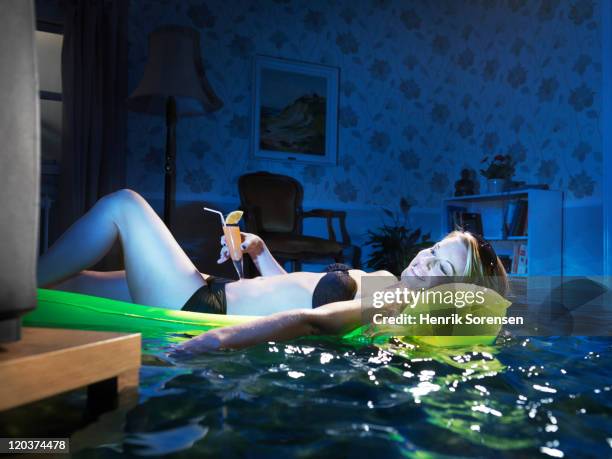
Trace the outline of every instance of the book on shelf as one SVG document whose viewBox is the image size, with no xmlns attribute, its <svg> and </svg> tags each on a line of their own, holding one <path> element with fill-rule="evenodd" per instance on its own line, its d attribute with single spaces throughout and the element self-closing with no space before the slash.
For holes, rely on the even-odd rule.
<svg viewBox="0 0 612 459">
<path fill-rule="evenodd" d="M 505 223 L 506 233 L 507 236 L 522 236 L 526 235 L 527 224 L 528 206 L 527 200 L 522 199 L 510 201 L 508 204 Z"/>
<path fill-rule="evenodd" d="M 468 231 L 475 234 L 482 235 L 483 231 L 482 218 L 480 213 L 468 212 L 464 212 L 461 214 L 462 226 L 463 230 Z"/>
<path fill-rule="evenodd" d="M 527 244 L 516 244 L 514 248 L 511 273 L 516 274 L 527 274 L 527 265 L 528 261 L 527 256 Z"/>
<path fill-rule="evenodd" d="M 504 254 L 501 254 L 497 256 L 500 260 L 504 268 L 507 273 L 511 273 L 512 271 L 512 257 L 508 255 Z"/>
<path fill-rule="evenodd" d="M 450 232 L 462 227 L 463 225 L 462 214 L 467 211 L 467 208 L 462 206 L 449 205 L 447 206 L 448 232 Z"/>
<path fill-rule="evenodd" d="M 521 211 L 519 215 L 519 220 L 517 228 L 517 236 L 525 236 L 525 229 L 528 212 L 527 213 L 528 208 L 527 201 L 523 200 L 522 202 L 521 200 L 521 207 L 520 209 Z"/>
</svg>

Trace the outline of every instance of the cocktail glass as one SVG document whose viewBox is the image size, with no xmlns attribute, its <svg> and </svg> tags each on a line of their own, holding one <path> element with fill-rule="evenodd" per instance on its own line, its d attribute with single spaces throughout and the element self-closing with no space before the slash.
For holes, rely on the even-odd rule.
<svg viewBox="0 0 612 459">
<path fill-rule="evenodd" d="M 244 279 L 243 262 L 243 254 L 241 248 L 241 242 L 242 244 L 240 229 L 238 225 L 229 225 L 227 224 L 223 226 L 223 230 L 225 237 L 226 245 L 235 268 L 240 279 Z"/>
</svg>

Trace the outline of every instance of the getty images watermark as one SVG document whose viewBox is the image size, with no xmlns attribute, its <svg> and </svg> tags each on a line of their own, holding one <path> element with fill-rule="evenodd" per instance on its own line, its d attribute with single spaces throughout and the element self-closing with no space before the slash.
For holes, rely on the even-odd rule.
<svg viewBox="0 0 612 459">
<path fill-rule="evenodd" d="M 444 277 L 410 278 L 399 280 L 390 276 L 369 276 L 361 280 L 362 323 L 371 326 L 372 330 L 400 335 L 429 336 L 457 336 L 496 335 L 502 330 L 516 336 L 610 336 L 612 332 L 612 314 L 609 309 L 612 304 L 612 277 L 585 277 L 535 276 L 510 279 L 509 289 L 502 295 L 494 289 L 472 284 L 460 278 Z M 488 285 L 497 285 L 496 279 L 489 279 Z"/>
<path fill-rule="evenodd" d="M 372 307 L 379 310 L 385 307 L 400 305 L 405 306 L 402 313 L 391 315 L 386 315 L 382 312 L 374 313 L 371 321 L 376 325 L 506 325 L 524 325 L 524 317 L 504 316 L 505 308 L 503 307 L 495 311 L 482 314 L 467 311 L 475 308 L 482 312 L 487 299 L 487 289 L 479 288 L 473 289 L 467 284 L 447 284 L 441 287 L 427 289 L 423 287 L 415 289 L 406 286 L 374 291 L 372 297 Z M 453 313 L 453 308 L 458 311 Z M 443 310 L 443 314 L 438 313 Z"/>
</svg>

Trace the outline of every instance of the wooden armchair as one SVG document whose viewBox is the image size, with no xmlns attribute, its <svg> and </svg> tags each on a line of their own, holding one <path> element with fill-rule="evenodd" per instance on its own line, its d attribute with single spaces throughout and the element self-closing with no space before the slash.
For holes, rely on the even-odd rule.
<svg viewBox="0 0 612 459">
<path fill-rule="evenodd" d="M 256 172 L 241 176 L 238 182 L 241 206 L 245 213 L 246 230 L 262 236 L 273 255 L 281 262 L 292 261 L 293 271 L 300 271 L 302 262 L 322 263 L 335 262 L 344 262 L 345 258 L 349 258 L 354 267 L 359 267 L 360 249 L 351 245 L 350 237 L 346 228 L 346 212 L 321 209 L 302 211 L 303 186 L 292 177 L 264 172 Z M 303 218 L 325 218 L 328 232 L 328 239 L 303 234 Z M 338 242 L 334 228 L 334 219 L 338 219 L 342 239 Z"/>
</svg>

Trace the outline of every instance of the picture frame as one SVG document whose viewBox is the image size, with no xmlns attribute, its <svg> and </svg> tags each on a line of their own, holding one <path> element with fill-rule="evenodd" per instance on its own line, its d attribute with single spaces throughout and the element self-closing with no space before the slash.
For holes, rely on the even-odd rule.
<svg viewBox="0 0 612 459">
<path fill-rule="evenodd" d="M 333 165 L 337 163 L 339 68 L 258 55 L 254 57 L 253 76 L 251 147 L 252 157 L 256 159 L 274 160 Z"/>
</svg>

